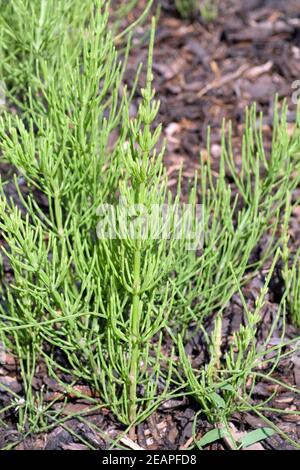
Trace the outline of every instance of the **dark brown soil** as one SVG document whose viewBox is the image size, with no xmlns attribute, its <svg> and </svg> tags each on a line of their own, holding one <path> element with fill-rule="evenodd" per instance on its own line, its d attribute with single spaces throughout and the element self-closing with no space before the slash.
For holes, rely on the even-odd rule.
<svg viewBox="0 0 300 470">
<path fill-rule="evenodd" d="M 159 119 L 163 124 L 167 146 L 165 159 L 171 186 L 176 184 L 179 165 L 184 164 L 184 177 L 191 177 L 198 166 L 200 149 L 205 153 L 207 126 L 211 126 L 212 157 L 216 162 L 220 154 L 221 123 L 223 118 L 232 119 L 234 147 L 238 159 L 245 107 L 256 101 L 258 109 L 264 110 L 264 128 L 267 148 L 270 148 L 275 94 L 282 98 L 286 98 L 290 106 L 289 119 L 292 127 L 297 107 L 292 103 L 293 83 L 300 78 L 300 2 L 296 0 L 249 0 L 221 1 L 219 17 L 212 23 L 206 24 L 198 17 L 190 21 L 179 18 L 171 0 L 161 0 L 162 7 L 157 29 L 154 67 L 156 92 L 161 102 Z M 108 410 L 92 411 L 89 401 L 63 395 L 59 385 L 41 374 L 36 377 L 37 390 L 43 385 L 46 394 L 58 396 L 57 407 L 67 397 L 68 404 L 63 413 L 85 412 L 85 423 L 73 417 L 46 433 L 24 437 L 16 429 L 14 412 L 7 413 L 4 422 L 0 422 L 0 449 L 12 444 L 16 449 L 75 449 L 89 448 L 104 449 L 108 447 L 108 440 L 99 430 L 113 439 L 124 427 L 117 423 Z M 165 403 L 147 421 L 138 427 L 138 444 L 145 449 L 172 449 L 186 448 L 191 442 L 193 421 L 199 407 L 191 398 L 180 399 Z M 270 407 L 299 411 L 299 396 L 276 385 L 261 383 L 255 386 L 254 400 L 264 400 L 276 391 Z M 270 325 L 276 313 L 282 289 L 282 280 L 275 273 L 261 321 L 260 341 L 267 336 Z M 8 394 L 1 389 L 1 383 L 17 393 L 22 392 L 14 359 L 10 358 L 9 364 L 0 366 L 0 407 L 6 406 L 9 401 Z M 146 60 L 147 52 L 147 27 L 140 27 L 130 59 L 126 79 L 130 85 L 139 63 Z M 300 388 L 300 356 L 293 355 L 282 361 L 275 375 L 281 381 Z M 226 309 L 223 336 L 223 345 L 243 321 L 243 310 L 238 298 L 234 297 Z M 266 416 L 294 439 L 300 443 L 300 417 L 296 414 L 282 415 L 269 411 Z M 256 415 L 248 414 L 233 416 L 232 423 L 237 431 L 248 431 L 266 425 Z M 195 362 L 199 365 L 204 363 L 203 341 L 200 334 L 195 336 L 188 346 Z M 243 289 L 247 300 L 251 304 L 263 282 L 263 273 Z M 279 436 L 264 440 L 263 447 L 269 449 L 287 449 L 291 446 Z M 292 233 L 294 244 L 299 238 L 300 206 L 293 214 Z M 203 435 L 212 426 L 199 414 L 197 429 L 198 436 Z M 295 338 L 299 332 L 291 325 L 287 325 L 286 338 Z M 210 449 L 226 449 L 226 443 L 211 444 Z M 146 1 L 140 0 L 138 9 L 143 10 Z M 1 174 L 5 174 L 10 169 L 0 166 Z M 274 332 L 274 342 L 282 333 Z"/>
</svg>

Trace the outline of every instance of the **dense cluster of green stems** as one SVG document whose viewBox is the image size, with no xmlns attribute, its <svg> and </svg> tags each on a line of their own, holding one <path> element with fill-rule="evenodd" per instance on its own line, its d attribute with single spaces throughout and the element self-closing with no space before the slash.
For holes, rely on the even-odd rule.
<svg viewBox="0 0 300 470">
<path fill-rule="evenodd" d="M 138 89 L 140 68 L 131 91 L 123 85 L 133 26 L 122 32 L 110 21 L 109 4 L 106 0 L 88 1 L 14 0 L 1 3 L 1 83 L 7 99 L 0 115 L 0 162 L 9 164 L 14 176 L 0 180 L 0 225 L 3 256 L 13 276 L 9 281 L 2 273 L 0 312 L 1 340 L 9 352 L 17 357 L 24 386 L 24 401 L 10 391 L 14 402 L 0 412 L 4 414 L 14 406 L 19 411 L 19 429 L 42 430 L 61 420 L 59 414 L 43 403 L 43 391 L 35 395 L 31 385 L 39 363 L 44 364 L 48 372 L 67 392 L 81 383 L 89 384 L 96 396 L 90 400 L 96 406 L 108 406 L 117 418 L 128 427 L 131 439 L 135 439 L 135 428 L 166 400 L 179 394 L 192 394 L 211 421 L 226 426 L 233 412 L 251 410 L 261 414 L 267 403 L 254 407 L 251 401 L 256 380 L 270 380 L 283 351 L 285 357 L 295 352 L 296 340 L 273 347 L 270 341 L 277 324 L 285 324 L 286 309 L 299 321 L 300 290 L 299 267 L 291 266 L 287 237 L 289 221 L 287 216 L 297 202 L 290 197 L 299 183 L 300 124 L 298 115 L 292 135 L 288 132 L 286 104 L 275 106 L 272 149 L 269 156 L 265 153 L 261 117 L 254 106 L 247 110 L 241 149 L 241 162 L 237 163 L 232 147 L 231 126 L 223 123 L 222 148 L 217 174 L 211 168 L 210 135 L 208 130 L 207 155 L 200 158 L 199 169 L 188 189 L 188 204 L 202 206 L 202 246 L 197 250 L 187 250 L 185 240 L 117 236 L 111 240 L 97 237 L 100 204 L 117 205 L 121 199 L 126 206 L 141 205 L 150 213 L 154 204 L 179 204 L 182 194 L 180 174 L 176 195 L 170 193 L 163 163 L 164 146 L 161 142 L 161 125 L 155 126 L 160 105 L 155 99 L 152 70 L 155 24 L 152 20 L 145 87 L 141 89 L 137 113 L 132 117 L 130 104 Z M 257 349 L 256 334 L 272 273 L 281 258 L 285 260 L 284 276 L 286 291 L 263 349 Z M 222 314 L 235 292 L 240 294 L 245 314 L 245 323 L 235 335 L 229 350 L 222 354 Z M 200 370 L 195 370 L 184 349 L 188 341 L 199 330 L 204 332 L 211 360 Z M 242 292 L 243 285 L 273 258 L 265 285 L 258 297 L 254 311 L 250 311 Z M 215 327 L 210 337 L 204 329 L 204 319 L 215 317 Z M 261 374 L 260 363 L 269 364 L 268 374 Z M 260 244 L 264 248 L 255 257 L 255 250 Z M 248 380 L 251 375 L 253 380 L 249 391 Z"/>
<path fill-rule="evenodd" d="M 176 8 L 181 17 L 185 19 L 192 18 L 200 14 L 201 18 L 204 22 L 208 22 L 212 21 L 216 19 L 218 15 L 218 4 L 219 4 L 218 0 L 174 0 Z"/>
</svg>

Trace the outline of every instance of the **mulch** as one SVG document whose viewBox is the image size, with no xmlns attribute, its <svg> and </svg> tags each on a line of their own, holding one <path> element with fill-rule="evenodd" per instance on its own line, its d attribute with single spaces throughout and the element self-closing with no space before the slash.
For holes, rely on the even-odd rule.
<svg viewBox="0 0 300 470">
<path fill-rule="evenodd" d="M 179 168 L 183 165 L 183 173 L 186 178 L 192 177 L 199 164 L 200 151 L 205 152 L 207 127 L 211 127 L 211 150 L 213 162 L 217 162 L 221 151 L 221 127 L 223 119 L 231 120 L 233 125 L 233 147 L 239 159 L 245 107 L 256 101 L 258 110 L 263 110 L 266 148 L 270 150 L 275 94 L 281 99 L 286 98 L 289 105 L 288 121 L 292 124 L 296 114 L 296 107 L 292 99 L 294 82 L 300 79 L 300 4 L 298 0 L 249 0 L 221 1 L 219 17 L 212 23 L 206 25 L 199 16 L 186 21 L 177 16 L 172 0 L 161 0 L 161 9 L 156 35 L 154 64 L 155 88 L 161 104 L 158 120 L 162 122 L 167 145 L 165 159 L 171 186 L 176 185 Z M 17 449 L 69 449 L 73 450 L 87 448 L 105 449 L 109 445 L 106 436 L 113 440 L 124 427 L 118 423 L 107 409 L 89 413 L 89 402 L 75 397 L 69 397 L 66 413 L 86 410 L 85 423 L 73 417 L 49 432 L 24 438 L 17 430 L 14 413 L 8 413 L 5 419 L 5 427 L 0 421 L 0 449 L 12 444 Z M 148 450 L 186 448 L 190 442 L 195 415 L 199 410 L 197 403 L 190 398 L 183 398 L 165 403 L 144 423 L 138 426 L 138 445 Z M 299 396 L 273 384 L 258 383 L 253 397 L 258 402 L 277 392 L 269 406 L 293 411 L 299 410 Z M 272 280 L 261 322 L 260 341 L 265 338 L 278 307 L 283 282 L 278 272 Z M 140 26 L 135 37 L 126 75 L 126 81 L 131 85 L 139 63 L 147 61 L 147 26 Z M 224 313 L 223 345 L 243 321 L 243 309 L 237 296 L 234 296 Z M 282 361 L 275 374 L 278 379 L 295 387 L 300 387 L 300 356 L 292 356 Z M 300 417 L 296 414 L 282 415 L 269 411 L 266 416 L 294 439 L 300 443 Z M 9 364 L 0 365 L 0 381 L 16 393 L 23 393 L 14 359 L 10 358 Z M 232 424 L 237 431 L 248 431 L 265 425 L 257 416 L 248 413 L 233 416 Z M 193 342 L 188 346 L 195 362 L 201 367 L 205 358 L 201 334 L 193 336 Z M 249 304 L 253 303 L 259 289 L 263 284 L 263 273 L 245 286 L 244 293 Z M 61 393 L 59 385 L 45 376 L 37 376 L 37 389 L 43 385 L 46 394 Z M 280 437 L 274 436 L 263 442 L 262 446 L 267 449 L 290 449 L 290 445 Z M 295 210 L 292 219 L 292 233 L 295 244 L 299 236 L 300 210 Z M 212 427 L 203 416 L 199 415 L 196 433 L 199 437 Z M 286 330 L 286 339 L 294 338 L 300 333 L 289 323 Z M 145 7 L 146 1 L 140 0 L 136 11 L 125 20 L 130 21 Z M 8 394 L 0 390 L 0 407 L 8 405 L 9 400 Z M 228 448 L 225 441 L 207 446 L 212 450 Z M 282 333 L 274 331 L 274 342 Z M 0 166 L 1 175 L 10 170 Z M 134 112 L 138 102 L 139 96 L 132 106 Z M 78 440 L 74 432 L 83 439 Z M 125 447 L 132 444 L 124 442 Z M 207 328 L 211 328 L 208 319 Z"/>
</svg>

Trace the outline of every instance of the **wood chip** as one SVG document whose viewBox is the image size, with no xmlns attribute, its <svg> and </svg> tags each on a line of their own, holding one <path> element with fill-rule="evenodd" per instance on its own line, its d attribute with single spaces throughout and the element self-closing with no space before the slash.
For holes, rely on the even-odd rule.
<svg viewBox="0 0 300 470">
<path fill-rule="evenodd" d="M 120 439 L 120 442 L 126 446 L 127 447 L 133 450 L 145 450 L 144 448 L 140 446 L 129 438 L 128 437 L 124 437 Z"/>
</svg>

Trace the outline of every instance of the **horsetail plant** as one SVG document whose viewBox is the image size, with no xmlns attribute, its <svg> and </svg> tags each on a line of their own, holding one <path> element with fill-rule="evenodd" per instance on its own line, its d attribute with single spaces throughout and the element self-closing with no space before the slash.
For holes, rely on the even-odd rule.
<svg viewBox="0 0 300 470">
<path fill-rule="evenodd" d="M 175 6 L 179 14 L 185 19 L 193 17 L 196 14 L 200 13 L 201 17 L 204 22 L 209 22 L 215 20 L 218 14 L 218 10 L 216 0 L 175 0 Z"/>
<path fill-rule="evenodd" d="M 278 249 L 271 266 L 265 283 L 257 297 L 253 311 L 250 311 L 241 289 L 240 283 L 236 278 L 236 288 L 240 296 L 244 312 L 245 323 L 240 325 L 239 329 L 235 331 L 226 351 L 221 346 L 223 341 L 222 328 L 223 314 L 216 315 L 212 335 L 205 334 L 209 348 L 210 358 L 207 364 L 200 370 L 193 369 L 192 362 L 185 350 L 181 336 L 177 337 L 181 364 L 188 383 L 188 390 L 199 403 L 201 408 L 195 418 L 195 424 L 200 413 L 204 413 L 208 419 L 216 428 L 215 432 L 210 432 L 214 438 L 210 440 L 204 437 L 198 442 L 194 442 L 198 446 L 202 446 L 205 442 L 209 443 L 226 436 L 232 441 L 233 448 L 239 450 L 239 444 L 232 435 L 229 424 L 235 412 L 242 413 L 251 412 L 258 415 L 267 425 L 265 438 L 275 433 L 279 434 L 296 448 L 300 448 L 299 444 L 266 417 L 264 413 L 271 409 L 270 402 L 275 394 L 260 402 L 254 401 L 255 387 L 259 382 L 276 383 L 287 390 L 293 390 L 296 394 L 300 393 L 298 389 L 273 378 L 273 373 L 282 359 L 299 352 L 298 337 L 291 341 L 284 341 L 287 292 L 284 294 L 268 333 L 262 344 L 257 343 L 262 314 L 262 310 L 266 302 L 269 284 L 280 256 L 280 249 Z M 274 346 L 273 337 L 274 332 L 280 324 L 283 330 L 281 336 Z M 289 413 L 289 411 L 273 408 L 276 413 Z"/>
<path fill-rule="evenodd" d="M 172 355 L 162 353 L 162 331 L 172 307 L 173 287 L 171 278 L 162 296 L 162 284 L 175 269 L 177 241 L 159 240 L 159 233 L 150 238 L 117 235 L 114 239 L 104 239 L 98 229 L 101 207 L 116 203 L 119 196 L 124 206 L 144 206 L 150 210 L 152 206 L 165 203 L 167 188 L 162 165 L 163 150 L 157 156 L 155 148 L 160 136 L 160 127 L 151 133 L 151 124 L 158 112 L 158 102 L 153 102 L 152 79 L 152 61 L 154 34 L 152 30 L 146 88 L 142 92 L 142 101 L 136 119 L 129 119 L 127 92 L 119 96 L 123 70 L 118 63 L 112 36 L 107 31 L 108 14 L 99 8 L 85 31 L 82 58 L 73 65 L 66 54 L 56 75 L 39 84 L 47 106 L 47 113 L 40 114 L 32 105 L 28 129 L 21 119 L 6 113 L 0 122 L 1 146 L 4 158 L 13 165 L 23 178 L 14 177 L 19 201 L 8 200 L 4 185 L 2 189 L 0 226 L 6 243 L 4 250 L 14 272 L 14 283 L 6 288 L 5 307 L 2 311 L 2 331 L 9 332 L 5 339 L 10 351 L 16 349 L 21 361 L 26 361 L 29 353 L 43 358 L 54 376 L 71 369 L 77 379 L 89 382 L 124 424 L 132 425 L 132 435 L 135 424 L 149 414 L 169 392 L 172 375 Z M 65 354 L 65 363 L 57 358 L 58 347 Z M 112 147 L 109 137 L 118 129 L 118 135 Z M 47 62 L 43 66 L 44 76 L 48 77 Z M 35 190 L 44 195 L 42 200 L 36 196 Z"/>
<path fill-rule="evenodd" d="M 199 171 L 189 186 L 188 200 L 191 210 L 183 219 L 177 209 L 181 199 L 181 177 L 176 195 L 170 194 L 163 164 L 164 147 L 160 145 L 161 126 L 155 127 L 159 105 L 154 96 L 152 69 L 155 23 L 152 24 L 146 82 L 136 117 L 130 115 L 130 101 L 134 91 L 122 87 L 127 57 L 120 62 L 114 31 L 110 30 L 108 2 L 101 0 L 91 2 L 90 9 L 79 18 L 82 5 L 74 0 L 59 4 L 61 8 L 70 8 L 70 21 L 75 29 L 68 30 L 67 23 L 57 23 L 63 36 L 56 36 L 55 14 L 46 0 L 32 3 L 34 21 L 28 42 L 30 49 L 24 51 L 14 35 L 12 53 L 9 48 L 10 24 L 19 24 L 20 16 L 18 9 L 27 5 L 27 0 L 15 0 L 4 10 L 6 39 L 3 47 L 7 58 L 3 67 L 6 85 L 23 115 L 17 116 L 7 107 L 0 119 L 0 157 L 15 169 L 14 180 L 6 184 L 0 182 L 0 223 L 4 254 L 14 276 L 10 283 L 4 281 L 0 306 L 0 326 L 5 347 L 18 357 L 26 395 L 30 403 L 20 421 L 25 428 L 27 415 L 35 427 L 34 399 L 30 385 L 36 365 L 42 359 L 51 375 L 68 391 L 77 381 L 89 384 L 100 399 L 129 429 L 134 440 L 136 424 L 147 418 L 161 402 L 184 386 L 174 349 L 178 347 L 186 374 L 191 377 L 183 351 L 187 338 L 203 325 L 204 317 L 218 312 L 211 350 L 212 360 L 205 373 L 203 390 L 216 392 L 207 402 L 209 406 L 222 403 L 219 393 L 222 363 L 220 355 L 221 315 L 233 294 L 277 249 L 281 242 L 281 220 L 287 193 L 299 184 L 299 162 L 296 158 L 300 149 L 299 120 L 292 136 L 287 131 L 285 106 L 280 121 L 275 113 L 272 153 L 268 158 L 264 149 L 261 120 L 258 127 L 255 107 L 247 111 L 241 165 L 237 164 L 232 148 L 230 126 L 227 135 L 223 127 L 222 151 L 217 174 L 212 171 L 208 137 L 208 159 L 201 158 Z M 235 373 L 236 361 L 243 361 L 246 341 L 251 351 L 254 341 L 241 330 L 235 340 L 241 356 L 226 359 L 238 386 L 243 385 L 244 376 Z M 40 30 L 38 54 L 32 50 L 39 22 L 45 27 Z M 256 254 L 255 249 L 263 237 L 267 237 L 263 252 Z M 257 317 L 248 314 L 249 322 L 255 330 Z M 22 84 L 27 105 L 19 94 L 18 84 Z M 156 212 L 167 205 L 167 218 Z M 74 50 L 69 50 L 74 32 L 76 38 Z M 191 226 L 196 238 L 188 239 Z M 17 195 L 9 197 L 12 185 Z M 196 212 L 201 202 L 200 220 Z"/>
<path fill-rule="evenodd" d="M 84 35 L 84 28 L 91 20 L 96 9 L 105 10 L 107 15 L 110 5 L 110 1 L 87 0 L 83 2 L 79 0 L 13 0 L 11 1 L 2 1 L 0 7 L 0 22 L 1 28 L 0 61 L 1 90 L 5 95 L 7 105 L 15 105 L 24 118 L 30 110 L 30 106 L 35 106 L 35 111 L 46 112 L 43 91 L 41 87 L 41 81 L 44 88 L 49 80 L 60 84 L 60 79 L 57 75 L 67 55 L 70 66 L 75 66 L 76 62 L 83 55 Z M 137 1 L 134 0 L 122 6 L 113 13 L 116 18 L 111 18 L 108 27 L 114 34 L 115 42 L 119 44 L 129 42 L 132 30 L 144 20 L 151 7 L 152 0 L 148 4 L 141 16 L 137 18 L 134 24 L 119 33 L 119 21 L 135 7 Z"/>
<path fill-rule="evenodd" d="M 188 18 L 194 15 L 196 11 L 197 7 L 197 0 L 175 0 L 175 6 L 179 14 L 184 18 Z"/>
<path fill-rule="evenodd" d="M 153 18 L 150 42 L 146 86 L 141 92 L 142 98 L 136 118 L 131 121 L 127 145 L 120 150 L 125 171 L 121 178 L 119 191 L 121 204 L 121 208 L 127 208 L 133 221 L 132 232 L 122 233 L 122 226 L 117 230 L 116 239 L 109 242 L 103 242 L 107 255 L 106 264 L 111 266 L 111 274 L 112 292 L 107 304 L 110 320 L 107 330 L 107 356 L 103 357 L 102 366 L 107 399 L 113 394 L 118 397 L 117 384 L 119 383 L 120 403 L 112 403 L 112 407 L 124 422 L 131 425 L 130 435 L 134 438 L 134 424 L 149 414 L 166 397 L 172 377 L 172 350 L 167 354 L 163 353 L 163 330 L 167 323 L 172 309 L 174 294 L 171 276 L 176 264 L 176 248 L 181 240 L 172 239 L 177 221 L 176 216 L 166 221 L 155 213 L 159 220 L 150 219 L 149 226 L 143 224 L 144 218 L 153 215 L 153 210 L 164 205 L 167 195 L 167 183 L 162 165 L 163 148 L 158 154 L 156 148 L 161 132 L 161 125 L 152 131 L 151 126 L 157 116 L 159 104 L 154 98 L 154 91 L 152 87 L 152 63 L 154 40 L 154 20 Z M 171 239 L 163 236 L 164 223 L 169 224 Z M 165 283 L 165 293 L 161 296 L 161 283 Z M 163 224 L 156 227 L 157 220 Z M 192 216 L 196 215 L 192 204 L 193 211 Z"/>
<path fill-rule="evenodd" d="M 300 251 L 298 250 L 295 256 L 290 268 L 286 267 L 284 271 L 284 279 L 286 288 L 289 294 L 288 303 L 292 321 L 298 327 L 300 327 Z"/>
<path fill-rule="evenodd" d="M 204 318 L 212 312 L 224 309 L 236 288 L 235 277 L 244 283 L 246 272 L 253 275 L 276 250 L 282 241 L 282 214 L 286 204 L 286 194 L 296 188 L 300 180 L 298 156 L 300 145 L 298 126 L 292 136 L 288 134 L 286 119 L 287 110 L 285 104 L 278 119 L 278 106 L 276 102 L 274 119 L 273 142 L 270 156 L 266 157 L 262 127 L 262 115 L 257 123 L 257 114 L 255 105 L 246 110 L 245 129 L 242 140 L 241 163 L 237 164 L 232 147 L 231 125 L 226 129 L 224 122 L 222 136 L 222 150 L 217 170 L 217 177 L 214 177 L 211 166 L 210 145 L 210 133 L 208 133 L 207 157 L 200 160 L 199 199 L 202 206 L 202 223 L 203 243 L 199 252 L 191 251 L 186 253 L 178 251 L 178 262 L 175 269 L 176 274 L 175 278 L 176 300 L 173 310 L 180 309 L 180 313 L 175 317 L 177 330 L 183 332 L 192 325 L 201 327 Z M 254 254 L 257 247 L 265 239 L 263 250 L 258 254 Z"/>
<path fill-rule="evenodd" d="M 27 101 L 28 126 L 24 124 L 23 119 L 7 111 L 1 118 L 1 158 L 13 165 L 16 172 L 14 181 L 19 201 L 8 199 L 5 185 L 1 185 L 1 231 L 6 241 L 6 255 L 10 261 L 14 276 L 13 286 L 6 286 L 5 302 L 6 307 L 2 312 L 5 329 L 9 320 L 17 325 L 5 339 L 11 351 L 16 351 L 20 359 L 26 361 L 29 349 L 31 355 L 44 354 L 43 345 L 51 345 L 48 363 L 53 368 L 52 351 L 59 346 L 63 348 L 72 367 L 78 371 L 78 377 L 83 377 L 98 390 L 99 384 L 93 341 L 97 341 L 102 333 L 99 329 L 104 320 L 99 312 L 100 298 L 110 280 L 101 277 L 104 262 L 103 251 L 97 246 L 96 229 L 98 217 L 96 211 L 99 204 L 114 197 L 120 172 L 119 150 L 125 142 L 129 122 L 122 122 L 122 133 L 117 133 L 125 107 L 130 105 L 119 94 L 125 66 L 119 61 L 112 34 L 108 31 L 108 3 L 101 0 L 93 3 L 94 9 L 86 25 L 84 17 L 80 27 L 80 55 L 76 59 L 70 54 L 68 44 L 62 43 L 55 69 L 52 62 L 40 59 L 39 65 L 44 73 L 33 76 L 44 99 L 39 104 L 34 98 Z M 79 354 L 86 355 L 86 363 L 79 371 Z M 110 138 L 114 132 L 118 134 L 112 142 Z M 74 349 L 74 340 L 79 344 L 78 350 Z M 45 330 L 40 326 L 46 321 Z"/>
<path fill-rule="evenodd" d="M 43 72 L 41 68 L 41 61 L 47 61 L 48 67 L 54 73 L 55 65 L 59 59 L 62 48 L 67 49 L 69 56 L 75 58 L 80 52 L 79 46 L 81 41 L 80 34 L 81 25 L 91 18 L 91 10 L 96 2 L 90 0 L 83 2 L 76 0 L 55 1 L 51 0 L 13 0 L 8 2 L 2 1 L 0 11 L 0 20 L 2 36 L 1 45 L 1 78 L 5 84 L 5 90 L 10 102 L 19 106 L 24 112 L 28 103 L 28 92 L 37 99 L 39 92 L 39 80 Z"/>
<path fill-rule="evenodd" d="M 291 319 L 296 326 L 300 328 L 300 248 L 293 254 L 289 246 L 290 237 L 289 230 L 289 222 L 292 212 L 291 195 L 288 193 L 284 222 L 284 231 L 282 261 L 282 275 L 286 293 L 287 295 L 287 302 Z"/>
<path fill-rule="evenodd" d="M 145 246 L 140 233 L 132 234 L 123 240 L 121 231 L 117 232 L 115 239 L 106 240 L 98 224 L 98 236 L 107 255 L 106 263 L 110 268 L 110 285 L 106 308 L 108 312 L 109 321 L 106 332 L 107 346 L 101 362 L 103 388 L 108 400 L 111 395 L 118 396 L 117 387 L 119 383 L 120 404 L 114 401 L 112 407 L 120 410 L 116 413 L 128 424 L 135 424 L 137 417 L 137 387 L 141 358 L 141 344 L 148 344 L 142 336 L 142 326 L 144 321 L 145 309 L 143 297 L 147 291 L 146 276 L 151 278 L 153 271 L 147 274 L 146 270 L 150 268 L 144 258 L 145 252 Z M 151 104 L 152 95 L 151 84 L 151 64 L 154 38 L 152 29 L 146 89 L 142 90 L 142 102 L 139 108 L 138 117 L 132 121 L 129 130 L 128 140 L 120 150 L 120 155 L 125 171 L 121 178 L 119 190 L 121 203 L 125 206 L 143 205 L 148 194 L 150 181 L 156 177 L 157 162 L 153 164 L 151 160 L 151 151 L 157 140 L 159 133 L 153 138 L 150 129 L 150 125 L 157 113 L 157 104 Z M 144 357 L 145 365 L 147 370 L 148 357 Z M 134 426 L 130 432 L 134 434 Z M 128 114 L 125 120 L 130 120 Z M 110 256 L 115 251 L 115 257 Z M 152 305 L 147 310 L 151 312 Z"/>
</svg>

